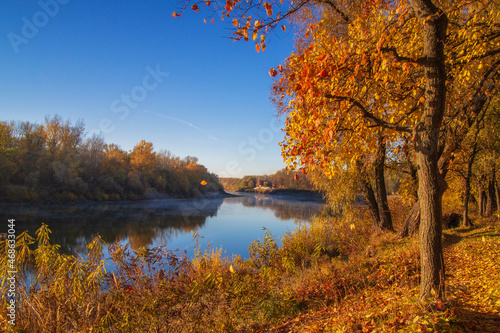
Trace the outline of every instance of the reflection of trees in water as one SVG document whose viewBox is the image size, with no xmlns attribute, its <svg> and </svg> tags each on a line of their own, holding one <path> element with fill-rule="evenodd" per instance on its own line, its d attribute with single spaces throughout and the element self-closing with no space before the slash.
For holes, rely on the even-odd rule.
<svg viewBox="0 0 500 333">
<path fill-rule="evenodd" d="M 41 205 L 37 206 L 25 205 L 6 205 L 1 209 L 0 219 L 5 220 L 15 217 L 16 221 L 16 233 L 19 234 L 26 229 L 33 236 L 42 223 L 47 224 L 52 231 L 50 242 L 61 245 L 61 250 L 67 253 L 83 253 L 87 244 L 98 234 L 108 244 L 128 238 L 131 248 L 135 250 L 142 246 L 150 246 L 156 238 L 164 244 L 183 233 L 190 232 L 204 225 L 207 217 L 215 217 L 224 199 L 191 200 L 165 200 L 124 203 L 63 205 Z"/>
<path fill-rule="evenodd" d="M 276 197 L 262 195 L 256 195 L 254 196 L 246 196 L 242 197 L 242 204 L 247 207 L 260 207 L 273 210 L 276 217 L 282 220 L 298 219 L 304 221 L 310 221 L 313 215 L 317 214 L 319 209 L 324 205 L 318 202 L 304 201 L 293 201 Z"/>
<path fill-rule="evenodd" d="M 151 216 L 148 223 L 145 223 L 139 226 L 131 224 L 128 224 L 126 228 L 126 233 L 131 249 L 137 250 L 141 247 L 147 247 L 153 244 L 155 239 L 162 244 L 168 244 L 169 241 L 176 238 L 179 234 L 190 233 L 205 224 L 206 218 L 211 215 L 195 216 L 185 216 L 168 216 L 168 225 L 165 225 L 165 220 L 166 216 Z"/>
</svg>

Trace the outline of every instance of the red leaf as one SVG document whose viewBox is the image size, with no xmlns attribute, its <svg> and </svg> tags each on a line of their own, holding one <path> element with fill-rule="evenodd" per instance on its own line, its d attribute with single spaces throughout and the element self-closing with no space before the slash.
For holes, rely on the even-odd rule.
<svg viewBox="0 0 500 333">
<path fill-rule="evenodd" d="M 294 176 L 294 180 L 297 181 L 299 180 L 299 174 L 295 173 Z"/>
<path fill-rule="evenodd" d="M 272 68 L 269 70 L 269 75 L 273 77 L 274 77 L 278 74 L 277 73 L 276 69 Z"/>
<path fill-rule="evenodd" d="M 195 11 L 198 12 L 199 11 L 198 6 L 196 3 L 194 4 L 193 4 L 191 8 Z"/>
</svg>

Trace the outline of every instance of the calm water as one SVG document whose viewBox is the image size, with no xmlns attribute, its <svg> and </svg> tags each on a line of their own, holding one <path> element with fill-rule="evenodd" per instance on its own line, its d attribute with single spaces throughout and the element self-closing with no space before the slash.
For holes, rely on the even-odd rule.
<svg viewBox="0 0 500 333">
<path fill-rule="evenodd" d="M 193 232 L 197 230 L 201 237 L 200 242 L 203 249 L 209 242 L 215 248 L 222 247 L 227 255 L 238 254 L 244 257 L 248 257 L 248 247 L 252 241 L 264 237 L 264 228 L 268 229 L 278 238 L 297 227 L 296 220 L 308 222 L 314 214 L 320 213 L 324 205 L 317 197 L 278 195 L 243 194 L 237 197 L 222 197 L 207 199 L 170 199 L 133 202 L 99 203 L 88 203 L 65 205 L 30 205 L 20 204 L 10 205 L 4 204 L 0 205 L 0 217 L 5 223 L 0 231 L 6 232 L 8 219 L 16 218 L 16 234 L 28 229 L 32 237 L 43 222 L 52 230 L 51 241 L 61 245 L 63 251 L 70 253 L 81 253 L 96 234 L 100 234 L 103 240 L 108 243 L 117 241 L 123 244 L 128 244 L 134 251 L 143 246 L 148 247 L 166 244 L 169 249 L 187 250 L 189 257 L 193 252 Z"/>
</svg>

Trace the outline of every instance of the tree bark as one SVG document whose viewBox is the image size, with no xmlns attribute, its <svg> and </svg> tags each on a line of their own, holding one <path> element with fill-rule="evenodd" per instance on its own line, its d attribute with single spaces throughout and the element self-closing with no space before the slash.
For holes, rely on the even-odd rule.
<svg viewBox="0 0 500 333">
<path fill-rule="evenodd" d="M 486 205 L 485 216 L 488 217 L 492 215 L 495 209 L 495 201 L 494 199 L 495 195 L 495 191 L 494 186 L 495 188 L 494 180 L 495 179 L 491 178 L 489 179 L 488 180 L 488 187 L 486 193 Z"/>
<path fill-rule="evenodd" d="M 480 216 L 484 216 L 486 204 L 485 203 L 485 198 L 486 196 L 484 192 L 483 179 L 482 175 L 481 177 L 479 177 L 477 186 L 478 198 L 478 213 Z"/>
<path fill-rule="evenodd" d="M 440 156 L 438 149 L 439 145 L 439 132 L 445 112 L 446 92 L 446 75 L 444 46 L 448 21 L 446 15 L 429 0 L 410 0 L 410 5 L 423 26 L 423 56 L 425 60 L 424 68 L 426 81 L 424 109 L 420 123 L 415 127 L 415 137 L 419 184 L 418 192 L 421 219 L 419 230 L 421 268 L 420 301 L 424 302 L 435 293 L 438 299 L 445 299 L 444 264 L 442 242 L 442 195 L 446 187 L 445 180 L 439 172 L 438 164 Z"/>
<path fill-rule="evenodd" d="M 380 226 L 382 230 L 387 230 L 394 231 L 391 214 L 388 204 L 386 187 L 385 182 L 384 168 L 386 155 L 386 146 L 384 142 L 382 137 L 379 137 L 378 148 L 374 165 L 375 173 L 375 181 L 378 207 L 380 218 Z"/>
<path fill-rule="evenodd" d="M 370 213 L 372 220 L 372 224 L 373 230 L 377 232 L 382 230 L 381 227 L 380 215 L 376 198 L 372 187 L 369 181 L 366 176 L 367 175 L 362 174 L 361 177 L 362 188 L 365 198 L 367 202 Z"/>
<path fill-rule="evenodd" d="M 500 189 L 499 182 L 495 180 L 495 190 L 497 206 L 497 216 L 500 220 Z"/>
<path fill-rule="evenodd" d="M 464 202 L 464 208 L 462 222 L 462 226 L 464 227 L 468 227 L 472 226 L 472 222 L 470 220 L 468 216 L 469 210 L 469 204 L 471 188 L 472 168 L 473 163 L 477 152 L 477 146 L 475 143 L 473 149 L 467 165 L 467 173 L 465 179 Z"/>
<path fill-rule="evenodd" d="M 419 229 L 420 219 L 420 205 L 419 201 L 416 201 L 407 215 L 403 224 L 403 225 L 399 231 L 397 237 L 399 238 L 403 238 L 414 235 Z"/>
</svg>

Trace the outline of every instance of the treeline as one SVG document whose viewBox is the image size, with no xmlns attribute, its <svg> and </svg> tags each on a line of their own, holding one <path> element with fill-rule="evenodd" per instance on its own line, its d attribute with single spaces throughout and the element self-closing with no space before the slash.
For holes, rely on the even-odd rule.
<svg viewBox="0 0 500 333">
<path fill-rule="evenodd" d="M 306 176 L 301 175 L 296 181 L 295 178 L 295 173 L 287 171 L 286 169 L 282 169 L 271 175 L 251 176 L 245 176 L 242 178 L 221 178 L 220 180 L 226 190 L 241 191 L 251 190 L 258 186 L 269 187 L 276 189 L 284 189 L 305 190 L 314 191 L 315 189 Z"/>
<path fill-rule="evenodd" d="M 129 200 L 146 199 L 149 195 L 158 193 L 181 197 L 196 197 L 208 192 L 223 190 L 216 175 L 209 173 L 205 167 L 197 163 L 197 158 L 188 156 L 184 158 L 173 156 L 167 151 L 154 152 L 152 143 L 142 140 L 128 153 L 115 144 L 106 144 L 100 135 L 85 139 L 85 127 L 82 120 L 73 124 L 57 115 L 52 118 L 47 117 L 43 124 L 24 122 L 8 122 L 0 121 L 0 201 L 9 202 L 31 202 L 48 201 L 52 202 L 86 200 Z"/>
</svg>

